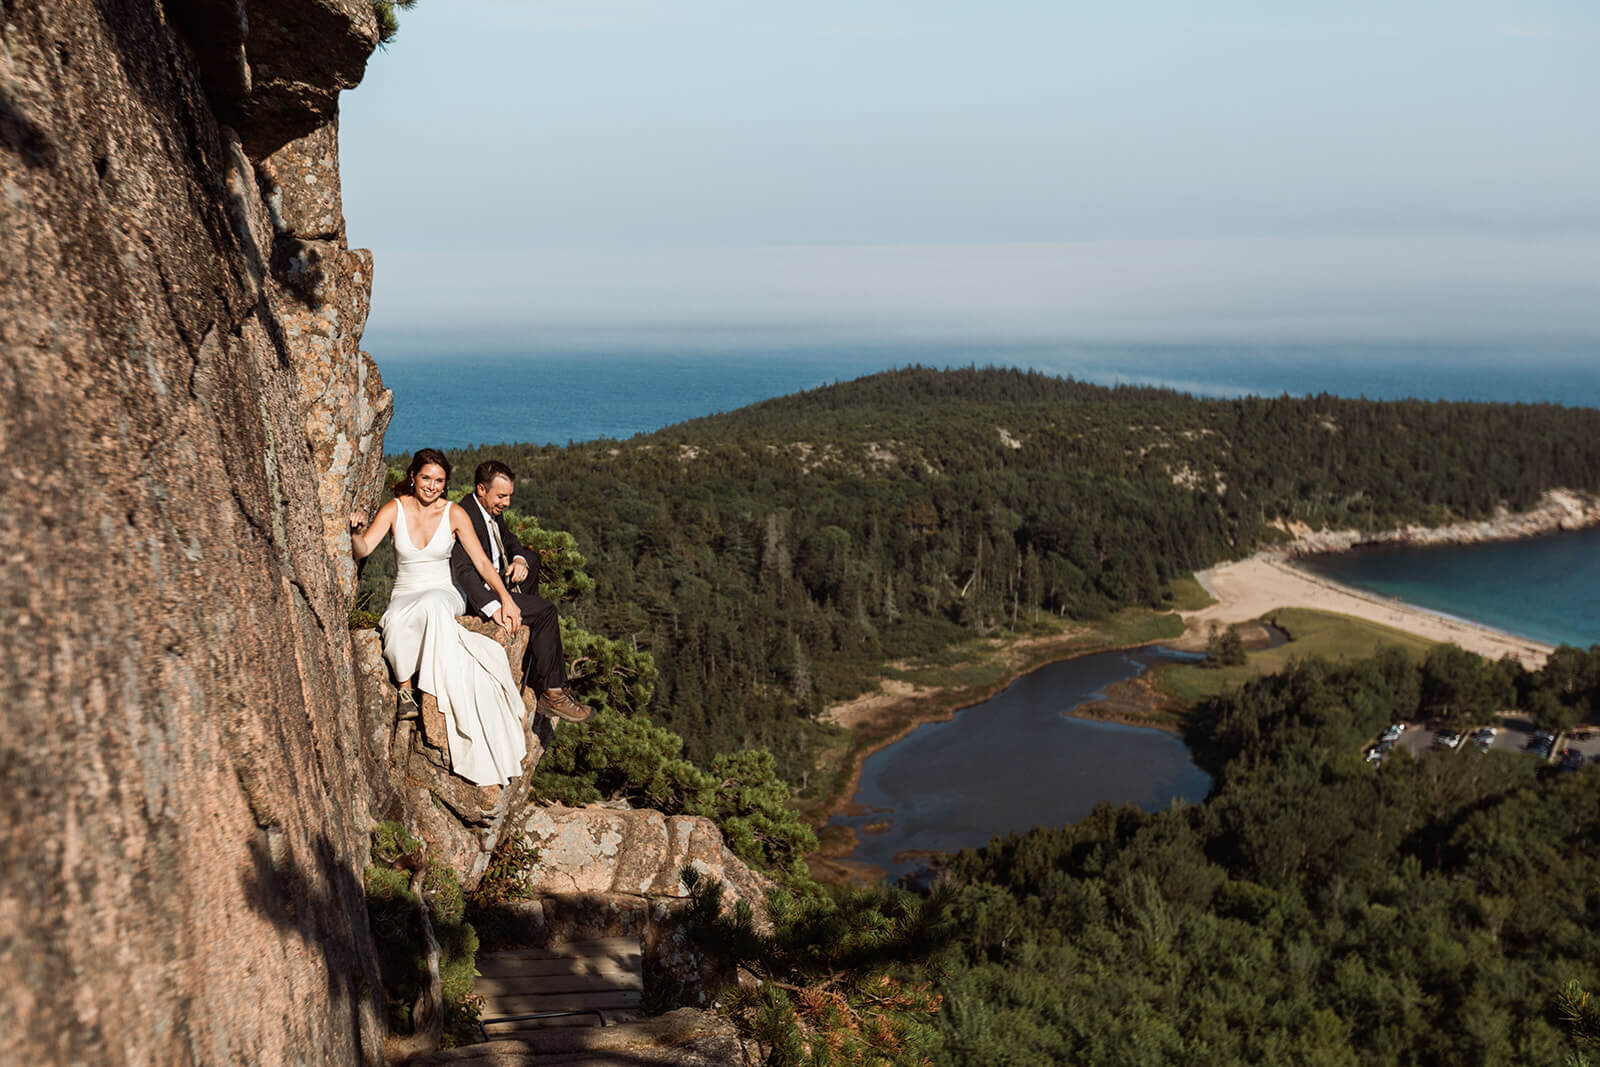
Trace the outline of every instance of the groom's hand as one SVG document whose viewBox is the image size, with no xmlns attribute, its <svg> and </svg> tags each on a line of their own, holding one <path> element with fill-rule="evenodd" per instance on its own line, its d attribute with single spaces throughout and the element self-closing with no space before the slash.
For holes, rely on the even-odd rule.
<svg viewBox="0 0 1600 1067">
<path fill-rule="evenodd" d="M 523 557 L 519 556 L 511 561 L 507 574 L 507 580 L 509 584 L 516 584 L 525 581 L 529 573 L 529 567 Z"/>
</svg>

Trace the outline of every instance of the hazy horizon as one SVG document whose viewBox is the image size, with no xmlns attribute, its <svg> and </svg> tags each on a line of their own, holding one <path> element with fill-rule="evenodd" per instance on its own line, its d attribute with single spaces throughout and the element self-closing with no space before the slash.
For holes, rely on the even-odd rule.
<svg viewBox="0 0 1600 1067">
<path fill-rule="evenodd" d="M 1591 118 L 1600 90 L 1600 6 L 1565 0 L 1526 3 L 1357 0 L 1320 11 L 1242 0 L 1207 8 L 1163 0 L 1131 9 L 1079 10 L 1019 0 L 974 9 L 942 0 L 819 1 L 800 9 L 725 0 L 620 0 L 600 10 L 570 1 L 425 3 L 401 15 L 401 34 L 340 105 L 344 201 L 351 244 L 375 251 L 374 327 L 585 329 L 847 324 L 859 330 L 1138 339 L 1600 337 L 1600 127 Z"/>
</svg>

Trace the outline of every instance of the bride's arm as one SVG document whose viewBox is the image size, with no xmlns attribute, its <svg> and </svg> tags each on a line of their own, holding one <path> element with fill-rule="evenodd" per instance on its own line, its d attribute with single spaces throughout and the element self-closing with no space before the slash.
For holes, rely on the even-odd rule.
<svg viewBox="0 0 1600 1067">
<path fill-rule="evenodd" d="M 495 620 L 513 633 L 519 628 L 521 619 L 520 611 L 480 544 L 470 520 L 462 509 L 453 507 L 449 511 L 452 530 L 479 574 L 500 600 L 500 608 L 495 614 Z"/>
<path fill-rule="evenodd" d="M 391 499 L 381 506 L 370 526 L 366 524 L 365 518 L 359 513 L 352 513 L 350 517 L 352 554 L 356 560 L 363 560 L 380 544 L 393 525 L 395 512 L 400 505 L 398 499 Z"/>
</svg>

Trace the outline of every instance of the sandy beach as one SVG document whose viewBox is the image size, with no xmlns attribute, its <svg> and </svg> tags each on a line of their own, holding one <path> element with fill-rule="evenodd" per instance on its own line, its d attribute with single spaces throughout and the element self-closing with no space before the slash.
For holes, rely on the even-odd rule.
<svg viewBox="0 0 1600 1067">
<path fill-rule="evenodd" d="M 1206 608 L 1182 613 L 1187 629 L 1179 644 L 1185 647 L 1204 647 L 1210 622 L 1226 625 L 1253 620 L 1281 607 L 1302 607 L 1346 615 L 1400 629 L 1431 640 L 1454 643 L 1470 651 L 1495 659 L 1510 653 L 1531 669 L 1541 666 L 1553 646 L 1439 614 L 1403 602 L 1332 582 L 1295 567 L 1277 555 L 1263 554 L 1196 573 L 1196 577 L 1217 603 Z"/>
</svg>

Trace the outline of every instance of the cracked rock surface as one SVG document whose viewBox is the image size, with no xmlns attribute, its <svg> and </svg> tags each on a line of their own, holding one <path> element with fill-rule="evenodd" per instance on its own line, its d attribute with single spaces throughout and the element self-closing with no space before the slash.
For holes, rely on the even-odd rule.
<svg viewBox="0 0 1600 1067">
<path fill-rule="evenodd" d="M 6 4 L 0 35 L 0 461 L 6 480 L 0 537 L 10 571 L 0 603 L 4 729 L 0 741 L 0 1063 L 377 1062 L 384 1029 L 361 889 L 378 767 L 363 736 L 346 610 L 354 581 L 342 516 L 377 501 L 391 397 L 359 343 L 371 287 L 371 256 L 347 248 L 337 190 L 337 92 L 356 83 L 375 40 L 370 5 L 357 0 Z M 283 266 L 296 242 L 316 247 L 300 277 Z"/>
</svg>

